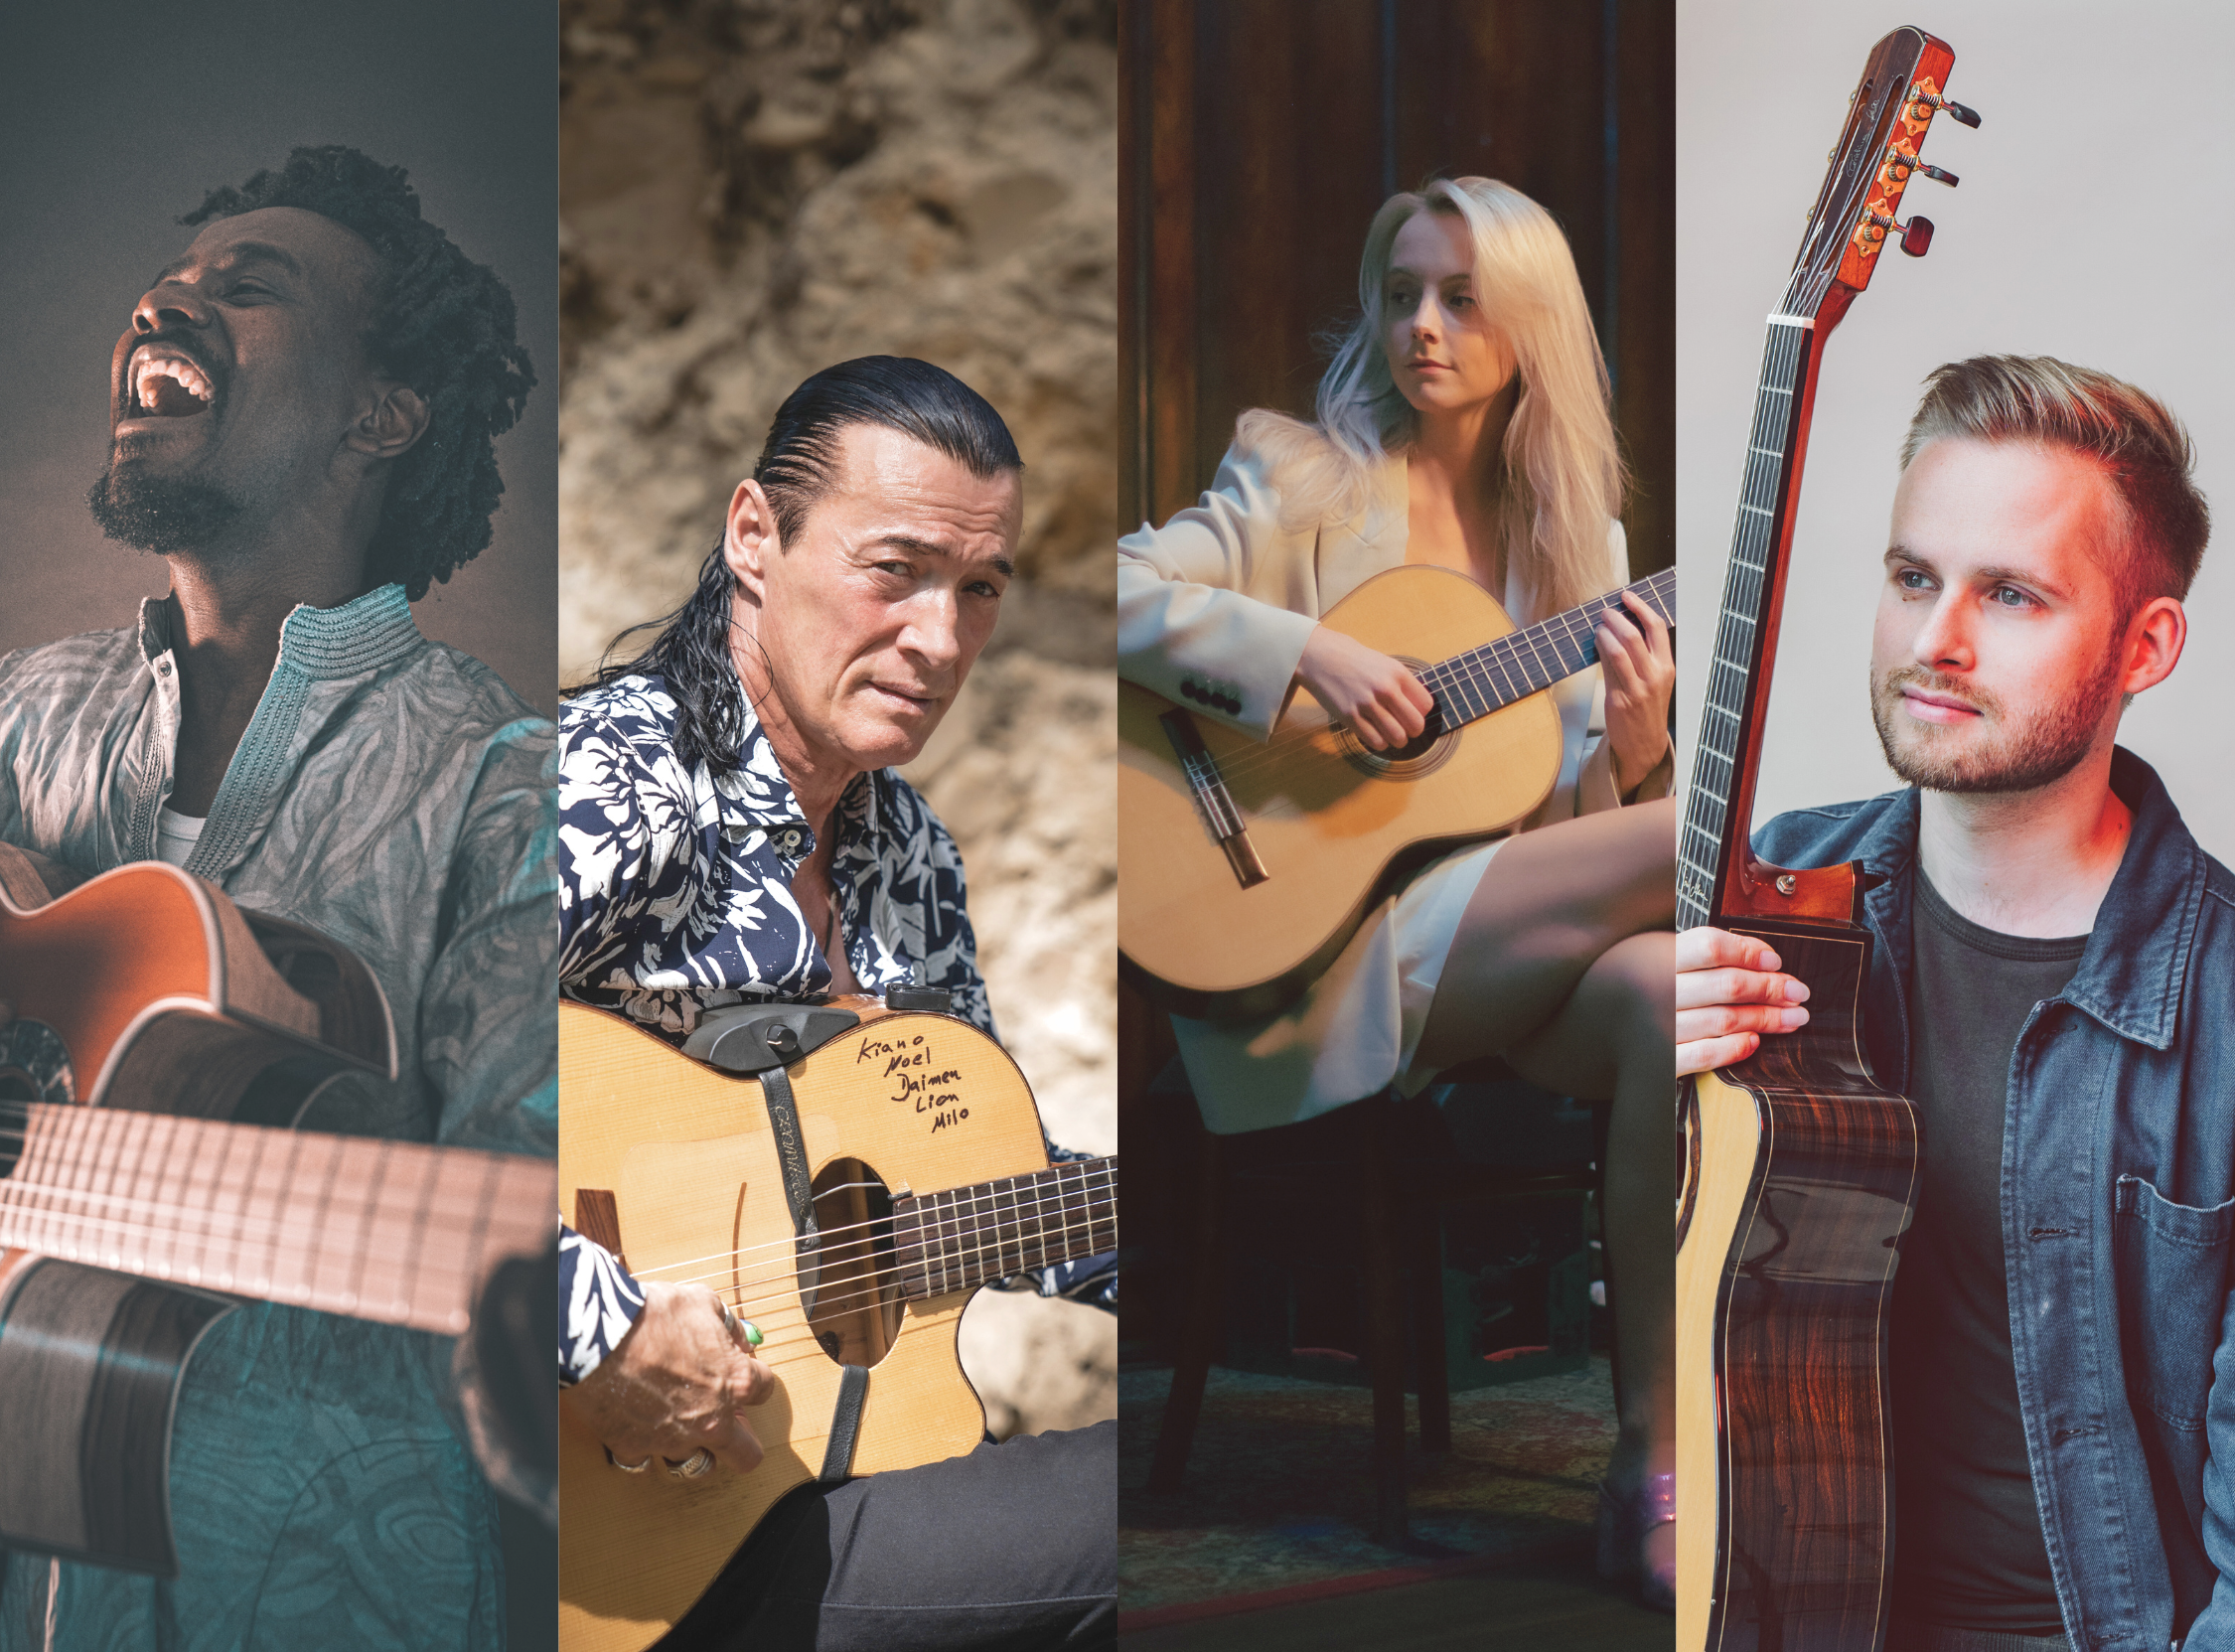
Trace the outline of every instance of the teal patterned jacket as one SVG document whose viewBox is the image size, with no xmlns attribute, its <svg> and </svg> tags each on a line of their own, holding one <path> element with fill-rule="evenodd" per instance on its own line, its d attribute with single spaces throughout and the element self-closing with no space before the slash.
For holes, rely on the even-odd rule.
<svg viewBox="0 0 2235 1652">
<path fill-rule="evenodd" d="M 400 586 L 387 585 L 335 610 L 296 609 L 284 624 L 278 666 L 225 776 L 188 869 L 217 883 L 238 904 L 312 926 L 349 947 L 377 974 L 395 1015 L 400 1081 L 348 1077 L 322 1091 L 310 1127 L 541 1153 L 555 1150 L 553 730 L 482 664 L 420 636 Z M 0 1574 L 0 1652 L 48 1646 L 74 1652 L 223 1652 L 310 1648 L 426 1649 L 502 1646 L 504 1593 L 495 1498 L 468 1451 L 451 1395 L 448 1340 L 292 1309 L 250 1303 L 225 1314 L 201 1343 L 181 1384 L 169 1486 L 182 1575 L 161 1580 L 17 1553 Z M 157 813 L 170 794 L 180 706 L 167 602 L 146 602 L 137 628 L 91 634 L 0 658 L 0 837 L 89 874 L 154 855 Z"/>
</svg>

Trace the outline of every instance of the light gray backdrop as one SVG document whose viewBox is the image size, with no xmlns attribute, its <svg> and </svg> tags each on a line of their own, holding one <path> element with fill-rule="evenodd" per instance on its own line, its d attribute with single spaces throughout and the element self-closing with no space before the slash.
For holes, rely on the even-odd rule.
<svg viewBox="0 0 2235 1652">
<path fill-rule="evenodd" d="M 2204 848 L 2235 862 L 2235 740 L 2224 731 L 2235 686 L 2235 330 L 2222 296 L 2235 275 L 2235 127 L 2224 98 L 2228 64 L 2235 59 L 2235 9 L 2162 3 L 2110 10 L 2069 0 L 1935 0 L 1909 17 L 1772 0 L 1685 0 L 1678 27 L 1680 738 L 1691 751 L 1723 576 L 1767 315 L 1780 294 L 1869 47 L 1896 22 L 1915 21 L 1955 50 L 1947 93 L 1982 113 L 1976 132 L 1937 117 L 1921 153 L 1962 180 L 1954 190 L 1917 177 L 1902 204 L 1934 220 L 1938 238 L 1921 261 L 1890 250 L 1827 347 L 1813 422 L 1755 821 L 1789 808 L 1864 797 L 1893 787 L 1871 727 L 1865 693 L 1870 638 L 1901 435 L 1927 371 L 1944 362 L 1982 353 L 2047 354 L 2119 375 L 2161 398 L 2187 423 L 2199 454 L 2197 476 L 2221 527 L 2188 600 L 2191 636 L 2175 675 L 2129 708 L 2120 740 L 2156 766 Z"/>
</svg>

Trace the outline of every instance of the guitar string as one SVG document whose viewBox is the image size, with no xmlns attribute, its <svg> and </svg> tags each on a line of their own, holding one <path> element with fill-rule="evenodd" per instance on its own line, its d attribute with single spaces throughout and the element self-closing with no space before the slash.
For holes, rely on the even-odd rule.
<svg viewBox="0 0 2235 1652">
<path fill-rule="evenodd" d="M 291 1238 L 319 1238 L 324 1225 L 302 1213 L 285 1191 L 271 1196 L 275 1211 L 261 1215 L 247 1209 L 248 1189 L 242 1188 L 242 1207 L 228 1212 L 213 1206 L 190 1206 L 92 1188 L 0 1179 L 0 1222 L 8 1211 L 18 1212 L 26 1223 L 92 1223 L 173 1239 L 217 1239 L 242 1245 L 260 1239 L 273 1246 Z M 986 1188 L 941 1207 L 925 1205 L 907 1215 L 936 1215 L 939 1225 L 989 1214 L 996 1219 L 996 1246 L 1012 1242 L 998 1238 L 998 1222 L 1022 1220 L 1067 1203 L 1074 1193 L 1091 1197 L 1115 1188 L 1115 1165 L 1105 1161 L 1079 1161 L 1086 1167 L 1072 1179 L 1041 1171 L 1030 1203 L 1016 1198 L 1021 1189 Z M 161 1227 L 98 1214 L 72 1204 L 121 1207 L 126 1213 L 169 1214 L 192 1219 Z M 902 1220 L 885 1216 L 822 1231 L 825 1239 Z M 716 1256 L 737 1257 L 756 1251 L 798 1246 L 796 1238 L 771 1242 Z M 90 1131 L 76 1131 L 68 1145 L 79 1146 Z M 146 1119 L 154 1116 L 117 1114 L 116 1119 Z M 648 1273 L 669 1271 L 691 1263 L 677 1263 Z"/>
<path fill-rule="evenodd" d="M 1046 1251 L 1050 1241 L 1067 1242 L 1071 1235 L 1082 1228 L 1091 1235 L 1097 1228 L 1117 1226 L 1117 1203 L 1113 1200 L 1078 1211 L 1061 1210 L 1062 1224 L 994 1240 L 990 1243 L 924 1249 L 908 1259 L 892 1263 L 896 1271 L 912 1275 L 921 1271 L 928 1281 L 935 1272 L 942 1277 L 966 1271 L 973 1261 L 982 1268 L 989 1253 L 998 1277 L 1029 1270 L 1021 1259 L 1028 1246 Z M 837 1252 L 816 1253 L 817 1262 L 824 1266 L 839 1266 L 860 1261 L 875 1254 L 883 1235 L 871 1235 L 849 1242 Z M 718 1293 L 747 1291 L 774 1284 L 797 1274 L 804 1255 L 765 1276 L 712 1287 Z M 1004 1257 L 1013 1244 L 1019 1257 L 1018 1269 L 1008 1270 Z"/>
<path fill-rule="evenodd" d="M 97 1190 L 0 1180 L 0 1231 L 12 1212 L 29 1224 L 97 1223 L 109 1229 L 175 1239 L 216 1239 L 238 1243 L 270 1243 L 320 1236 L 327 1225 L 304 1216 L 286 1194 L 275 1195 L 270 1213 L 183 1205 Z M 961 1219 L 993 1216 L 998 1247 L 1017 1241 L 998 1238 L 998 1226 L 1034 1218 L 1052 1208 L 1060 1210 L 1076 1196 L 1107 1199 L 1116 1190 L 1113 1170 L 1092 1170 L 1079 1179 L 1044 1183 L 1028 1202 L 1014 1197 L 1014 1190 L 997 1189 L 921 1213 L 938 1219 L 918 1224 L 927 1240 L 938 1237 L 934 1230 Z M 908 1212 L 820 1231 L 825 1241 L 851 1232 L 864 1235 L 853 1245 L 898 1236 L 896 1225 L 920 1213 Z M 797 1249 L 797 1237 L 767 1242 L 725 1255 L 736 1257 L 762 1250 Z M 128 1221 L 129 1214 L 172 1215 L 201 1220 L 163 1225 Z M 74 1203 L 122 1207 L 124 1214 L 109 1216 L 68 1206 Z M 457 1231 L 469 1231 L 480 1216 L 480 1203 L 470 1202 Z M 675 1283 L 722 1277 L 736 1270 L 725 1270 Z M 765 1261 L 788 1267 L 787 1259 L 769 1258 Z M 438 1225 L 431 1209 L 424 1225 Z M 1099 1188 L 1092 1179 L 1099 1174 L 1106 1179 Z M 648 1274 L 690 1264 L 671 1264 Z"/>
<path fill-rule="evenodd" d="M 954 1249 L 925 1250 L 903 1267 L 896 1266 L 866 1287 L 838 1297 L 818 1298 L 818 1311 L 845 1307 L 901 1288 L 893 1273 L 923 1277 L 927 1296 L 976 1286 L 1048 1264 L 1049 1247 L 1067 1248 L 1074 1234 L 1084 1233 L 1086 1244 L 1095 1244 L 1098 1230 L 1108 1229 L 1113 1248 L 1117 1242 L 1116 1204 L 1110 1201 L 1071 1216 L 1059 1227 L 1008 1238 L 996 1236 L 992 1243 Z M 429 1309 L 423 1301 L 424 1275 L 412 1270 L 408 1280 L 398 1280 L 402 1295 L 385 1297 L 323 1289 L 313 1280 L 307 1264 L 300 1278 L 289 1282 L 276 1268 L 264 1275 L 221 1274 L 205 1280 L 198 1267 L 186 1282 L 282 1299 L 351 1300 L 361 1317 L 392 1319 L 397 1315 L 367 1311 L 388 1302 L 405 1307 L 404 1321 L 429 1314 L 446 1323 L 450 1313 L 440 1308 Z M 726 1285 L 715 1294 L 736 1294 L 733 1306 L 761 1313 L 803 1310 L 793 1284 L 774 1296 L 746 1298 L 744 1292 L 777 1283 L 781 1274 Z M 874 1255 L 880 1235 L 870 1235 L 820 1253 L 819 1260 L 829 1268 L 857 1264 Z M 57 1260 L 76 1260 L 76 1249 L 50 1240 L 44 1247 L 33 1243 L 32 1248 L 64 1252 Z M 172 1271 L 148 1269 L 144 1258 L 131 1271 L 172 1278 Z M 80 1213 L 43 1213 L 52 1221 L 87 1221 Z M 1017 1269 L 1007 1268 L 1005 1254 L 1011 1243 L 1018 1247 Z M 1038 1264 L 1027 1264 L 1024 1256 L 1028 1246 L 1042 1253 Z M 90 1259 L 95 1266 L 103 1265 L 103 1252 Z M 273 1246 L 286 1237 L 283 1224 Z M 109 1267 L 125 1259 L 110 1255 Z M 175 1230 L 141 1229 L 167 1235 Z M 462 1273 L 456 1276 L 458 1282 L 470 1283 Z M 109 1226 L 133 1226 L 110 1221 Z M 968 1277 L 974 1266 L 978 1277 Z"/>
<path fill-rule="evenodd" d="M 1586 627 L 1580 638 L 1565 628 L 1616 604 L 1622 589 L 1640 590 L 1651 601 L 1668 569 L 1563 613 L 1429 666 L 1414 675 L 1432 691 L 1472 684 L 1479 699 L 1493 669 L 1507 677 L 1504 699 L 1446 728 L 1452 730 L 1505 707 L 1588 667 L 1587 660 L 1518 693 L 1511 692 L 1515 680 L 1531 683 L 1521 652 L 1525 645 L 1541 665 L 1548 649 L 1557 650 L 1557 641 L 1541 649 L 1533 637 L 1553 638 L 1555 628 L 1562 628 L 1564 642 L 1579 649 L 1596 627 Z M 1348 762 L 1343 752 L 1316 749 L 1310 743 L 1341 724 L 1312 716 L 1302 725 L 1277 734 L 1252 748 L 1219 760 L 1219 778 L 1229 783 L 1255 778 L 1269 766 L 1294 758 Z M 1504 663 L 1492 657 L 1500 650 L 1512 657 Z M 1664 621 L 1674 624 L 1673 614 L 1663 614 Z M 1666 602 L 1652 604 L 1658 613 Z M 1454 706 L 1465 708 L 1454 696 Z M 1480 656 L 1481 665 L 1469 665 Z"/>
<path fill-rule="evenodd" d="M 965 1275 L 959 1282 L 947 1283 L 948 1276 L 964 1272 L 960 1264 L 970 1259 L 958 1257 L 952 1265 L 942 1265 L 936 1285 L 928 1263 L 894 1271 L 912 1277 L 922 1272 L 926 1297 L 983 1285 L 991 1280 L 1031 1271 L 1027 1266 L 1011 1271 L 997 1261 L 995 1267 L 972 1279 Z M 797 1290 L 789 1287 L 779 1294 L 732 1301 L 727 1304 L 734 1310 L 761 1315 L 783 1328 L 776 1314 L 796 1312 L 807 1318 Z M 871 1300 L 882 1300 L 887 1292 L 900 1289 L 900 1278 L 887 1277 L 870 1282 L 841 1296 L 817 1298 L 817 1317 L 829 1310 Z M 1084 1243 L 1093 1244 L 1098 1230 L 1109 1229 L 1115 1245 L 1117 1226 L 1114 1205 L 1108 1220 L 1089 1214 L 1055 1231 L 1055 1236 L 1067 1242 L 1073 1234 L 1084 1234 Z M 775 1283 L 773 1278 L 756 1284 Z M 751 1286 L 735 1286 L 740 1291 Z"/>
<path fill-rule="evenodd" d="M 754 1252 L 796 1244 L 796 1238 L 766 1242 L 730 1251 L 718 1252 L 660 1266 L 636 1277 L 708 1263 L 726 1263 Z M 929 1214 L 934 1211 L 933 1200 L 946 1199 L 952 1194 L 970 1193 L 972 1205 L 1009 1196 L 1009 1190 L 991 1189 L 984 1182 L 968 1187 L 915 1196 L 918 1202 L 908 1215 Z M 1041 1185 L 1060 1188 L 1065 1185 L 1086 1186 L 1086 1178 L 1108 1176 L 1110 1189 L 1115 1190 L 1117 1170 L 1115 1158 L 1104 1157 L 1099 1159 L 1067 1161 L 1067 1165 L 1079 1167 L 1080 1179 L 1074 1183 L 1046 1182 Z M 838 1228 L 820 1230 L 825 1236 L 897 1218 L 879 1218 Z M 721 1276 L 723 1269 L 710 1274 L 667 1282 L 687 1283 Z M 1048 1171 L 1027 1173 L 1030 1178 L 1057 1175 L 1065 1166 L 1051 1166 Z M 978 1188 L 987 1188 L 982 1192 L 971 1192 Z"/>
<path fill-rule="evenodd" d="M 196 1239 L 239 1244 L 319 1240 L 326 1228 L 314 1219 L 305 1219 L 284 1195 L 277 1196 L 272 1214 L 180 1205 L 95 1190 L 0 1181 L 0 1231 L 6 1231 L 8 1213 L 18 1214 L 26 1225 L 98 1224 L 110 1230 L 174 1240 Z M 1115 1189 L 1115 1172 L 1099 1169 L 1074 1180 L 1045 1183 L 1029 1202 L 1017 1199 L 1013 1190 L 991 1190 L 938 1209 L 935 1223 L 920 1223 L 908 1238 L 946 1238 L 932 1231 L 958 1220 L 994 1217 L 994 1249 L 1021 1242 L 1025 1236 L 1000 1237 L 1000 1225 L 1035 1219 L 1052 1207 L 1061 1211 L 1075 1195 L 1107 1201 Z M 821 1239 L 859 1232 L 863 1237 L 830 1248 L 826 1257 L 843 1261 L 846 1245 L 874 1244 L 880 1237 L 899 1238 L 901 1217 L 888 1216 L 821 1231 Z M 128 1215 L 172 1213 L 201 1220 L 160 1225 L 130 1222 Z M 755 1251 L 798 1247 L 797 1237 L 750 1247 L 728 1255 L 743 1256 Z M 106 1215 L 68 1207 L 71 1203 L 121 1206 L 126 1214 Z M 468 1232 L 481 1220 L 481 1207 L 475 1202 L 455 1231 Z M 674 1283 L 690 1283 L 724 1277 L 731 1269 Z M 794 1266 L 797 1258 L 764 1260 L 780 1267 Z M 423 1226 L 437 1225 L 431 1209 Z M 82 1233 L 73 1250 L 99 1248 L 82 1246 Z M 1100 1188 L 1092 1180 L 1099 1174 L 1107 1179 Z"/>
<path fill-rule="evenodd" d="M 276 1274 L 276 1247 L 285 1240 L 322 1240 L 329 1225 L 307 1215 L 296 1199 L 296 1186 L 260 1193 L 249 1180 L 232 1189 L 242 1202 L 232 1211 L 214 1202 L 226 1191 L 222 1180 L 233 1140 L 228 1137 L 210 1181 L 213 1203 L 193 1206 L 97 1186 L 22 1179 L 25 1169 L 42 1168 L 36 1142 L 15 1176 L 0 1181 L 0 1221 L 14 1211 L 26 1227 L 77 1225 L 77 1247 L 99 1253 L 98 1246 L 84 1246 L 86 1224 L 179 1242 L 201 1240 L 205 1256 L 213 1240 L 243 1247 L 262 1242 L 271 1253 L 266 1264 Z M 68 1114 L 70 1125 L 82 1121 L 85 1128 L 60 1127 L 46 1138 L 47 1156 L 69 1177 L 90 1177 L 103 1173 L 137 1183 L 147 1173 L 145 1163 L 155 1129 L 131 1129 L 130 1125 L 168 1117 L 95 1111 Z M 446 1185 L 439 1162 L 422 1168 L 417 1225 L 450 1229 L 451 1208 L 462 1203 L 462 1191 L 454 1181 Z M 479 1195 L 464 1195 L 465 1220 L 443 1236 L 469 1238 L 486 1229 L 488 1214 Z M 113 1146 L 138 1149 L 129 1169 L 87 1157 Z M 339 1174 L 345 1151 L 329 1151 L 322 1210 L 332 1202 L 332 1179 Z M 480 1180 L 521 1174 L 500 1155 L 491 1155 Z M 200 1161 L 206 1137 L 190 1138 L 189 1171 Z M 313 1137 L 294 1133 L 290 1165 L 301 1159 L 300 1145 Z M 158 1188 L 169 1171 L 160 1166 L 153 1173 Z M 258 1130 L 259 1145 L 273 1134 L 291 1133 Z M 248 1207 L 265 1202 L 273 1208 L 259 1214 Z M 152 1219 L 142 1224 L 127 1220 L 136 1213 Z M 378 1199 L 367 1197 L 367 1219 Z M 180 1131 L 173 1129 L 163 1145 L 172 1145 Z M 345 1148 L 345 1138 L 320 1137 Z M 167 1216 L 174 1220 L 158 1226 L 153 1219 Z M 103 1205 L 120 1214 L 102 1214 Z"/>
</svg>

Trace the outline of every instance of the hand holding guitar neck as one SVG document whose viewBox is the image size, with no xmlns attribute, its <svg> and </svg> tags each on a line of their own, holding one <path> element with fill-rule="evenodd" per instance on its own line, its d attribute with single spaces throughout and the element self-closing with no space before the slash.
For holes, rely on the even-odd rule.
<svg viewBox="0 0 2235 1652">
<path fill-rule="evenodd" d="M 1298 666 L 1297 676 L 1302 686 L 1337 720 L 1347 725 L 1370 751 L 1404 747 L 1423 732 L 1434 702 L 1427 688 L 1406 664 L 1324 625 L 1313 630 Z"/>
<path fill-rule="evenodd" d="M 1669 748 L 1669 714 L 1676 676 L 1669 625 L 1634 591 L 1622 592 L 1623 607 L 1607 606 L 1593 632 L 1605 682 L 1606 739 L 1611 749 L 1617 792 L 1626 796 L 1643 782 Z"/>
<path fill-rule="evenodd" d="M 678 1469 L 697 1460 L 701 1450 L 734 1472 L 749 1473 L 760 1464 L 765 1451 L 741 1412 L 767 1399 L 775 1387 L 771 1370 L 750 1354 L 745 1325 L 728 1313 L 714 1292 L 702 1285 L 647 1282 L 644 1309 L 620 1343 L 564 1400 L 611 1453 L 616 1466 L 635 1471 L 657 1455 Z"/>
<path fill-rule="evenodd" d="M 1702 926 L 1679 934 L 1676 946 L 1676 1034 L 1677 1076 L 1682 1078 L 1727 1066 L 1755 1053 L 1764 1034 L 1792 1032 L 1808 1022 L 1808 985 L 1793 976 L 1779 973 L 1781 961 L 1775 952 L 1755 938 Z"/>
</svg>

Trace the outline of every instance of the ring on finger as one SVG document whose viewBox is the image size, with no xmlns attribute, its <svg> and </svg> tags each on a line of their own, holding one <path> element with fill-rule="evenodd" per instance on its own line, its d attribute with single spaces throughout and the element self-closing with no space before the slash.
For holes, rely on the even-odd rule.
<svg viewBox="0 0 2235 1652">
<path fill-rule="evenodd" d="M 710 1449 L 701 1446 L 687 1458 L 679 1462 L 666 1460 L 668 1473 L 673 1478 L 694 1478 L 702 1476 L 713 1467 L 715 1459 Z"/>
<path fill-rule="evenodd" d="M 640 1461 L 633 1463 L 623 1462 L 615 1456 L 611 1448 L 607 1445 L 604 1449 L 608 1463 L 623 1472 L 633 1474 L 646 1472 L 651 1466 L 652 1459 L 651 1455 Z"/>
</svg>

